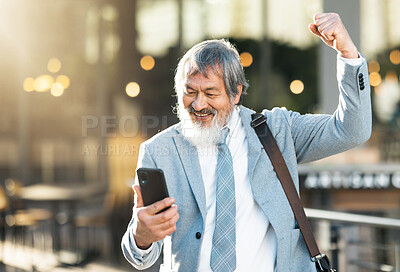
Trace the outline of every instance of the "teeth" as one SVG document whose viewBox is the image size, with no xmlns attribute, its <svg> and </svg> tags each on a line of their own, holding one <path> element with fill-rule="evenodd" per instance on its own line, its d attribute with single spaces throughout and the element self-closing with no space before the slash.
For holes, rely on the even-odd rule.
<svg viewBox="0 0 400 272">
<path fill-rule="evenodd" d="M 205 114 L 198 113 L 194 113 L 195 115 L 200 117 L 204 117 L 208 115 L 209 115 L 209 113 Z"/>
</svg>

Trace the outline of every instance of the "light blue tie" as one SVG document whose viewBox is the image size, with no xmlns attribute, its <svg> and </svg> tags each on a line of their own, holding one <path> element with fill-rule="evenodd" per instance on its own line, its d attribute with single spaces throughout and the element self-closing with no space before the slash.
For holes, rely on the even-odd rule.
<svg viewBox="0 0 400 272">
<path fill-rule="evenodd" d="M 215 272 L 233 272 L 236 268 L 236 211 L 235 186 L 232 157 L 227 145 L 225 142 L 229 131 L 226 127 L 222 132 L 221 142 L 218 146 L 217 173 L 216 200 L 216 219 L 215 228 L 212 241 L 211 259 L 210 263 L 211 269 Z"/>
</svg>

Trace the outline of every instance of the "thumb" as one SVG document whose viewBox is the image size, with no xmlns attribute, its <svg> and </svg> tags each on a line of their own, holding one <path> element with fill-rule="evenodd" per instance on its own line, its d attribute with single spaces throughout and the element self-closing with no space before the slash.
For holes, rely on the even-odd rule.
<svg viewBox="0 0 400 272">
<path fill-rule="evenodd" d="M 315 24 L 309 24 L 309 29 L 312 33 L 321 38 L 323 38 L 319 31 L 318 30 Z"/>
<path fill-rule="evenodd" d="M 139 185 L 135 185 L 134 184 L 133 189 L 135 193 L 135 202 L 136 208 L 140 208 L 144 206 L 143 200 L 142 198 L 141 189 Z"/>
</svg>

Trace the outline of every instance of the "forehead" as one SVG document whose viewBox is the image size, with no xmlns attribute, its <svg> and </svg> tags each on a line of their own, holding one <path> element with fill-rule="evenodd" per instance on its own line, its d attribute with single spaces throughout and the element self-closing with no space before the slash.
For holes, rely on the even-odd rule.
<svg viewBox="0 0 400 272">
<path fill-rule="evenodd" d="M 186 78 L 186 80 L 185 85 L 194 84 L 223 84 L 224 86 L 224 82 L 222 76 L 222 72 L 220 67 L 209 67 L 203 72 L 198 70 L 192 69 L 194 70 L 190 72 Z"/>
</svg>

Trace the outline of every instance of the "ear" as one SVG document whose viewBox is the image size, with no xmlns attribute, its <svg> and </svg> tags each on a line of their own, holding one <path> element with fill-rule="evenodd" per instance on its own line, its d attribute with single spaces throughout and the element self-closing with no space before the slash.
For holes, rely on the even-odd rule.
<svg viewBox="0 0 400 272">
<path fill-rule="evenodd" d="M 234 104 L 237 105 L 239 103 L 243 88 L 243 85 L 242 84 L 238 84 L 237 88 L 238 92 L 235 96 L 234 100 Z"/>
</svg>

